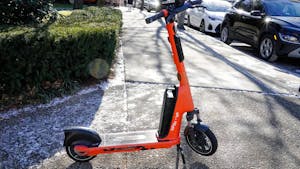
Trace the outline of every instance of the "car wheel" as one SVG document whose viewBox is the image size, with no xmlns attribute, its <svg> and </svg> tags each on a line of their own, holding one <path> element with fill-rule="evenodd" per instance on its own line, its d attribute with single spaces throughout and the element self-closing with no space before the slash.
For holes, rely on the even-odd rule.
<svg viewBox="0 0 300 169">
<path fill-rule="evenodd" d="M 199 31 L 205 33 L 205 24 L 204 20 L 202 20 L 199 28 L 201 30 Z"/>
<path fill-rule="evenodd" d="M 276 44 L 272 37 L 273 36 L 268 35 L 264 35 L 260 42 L 259 49 L 258 48 L 259 55 L 262 59 L 273 62 L 274 61 L 276 61 L 278 57 L 276 54 L 275 50 L 276 48 L 275 49 Z"/>
<path fill-rule="evenodd" d="M 74 0 L 69 0 L 70 5 L 71 4 L 74 4 Z"/>
<path fill-rule="evenodd" d="M 190 16 L 188 14 L 188 20 L 187 18 L 188 22 L 187 20 L 187 26 L 190 27 L 191 27 Z"/>
<path fill-rule="evenodd" d="M 229 45 L 232 41 L 233 40 L 229 39 L 229 30 L 228 26 L 226 26 L 222 27 L 222 28 L 220 37 L 221 41 Z"/>
</svg>

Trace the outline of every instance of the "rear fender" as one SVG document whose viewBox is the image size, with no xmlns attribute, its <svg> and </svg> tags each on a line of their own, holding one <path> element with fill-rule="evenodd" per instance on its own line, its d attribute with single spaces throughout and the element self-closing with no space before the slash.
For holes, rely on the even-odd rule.
<svg viewBox="0 0 300 169">
<path fill-rule="evenodd" d="M 64 146 L 68 146 L 77 142 L 89 142 L 89 144 L 93 147 L 98 147 L 101 142 L 102 141 L 100 137 L 96 131 L 92 129 L 85 127 L 72 127 L 64 130 L 65 137 L 64 142 Z"/>
</svg>

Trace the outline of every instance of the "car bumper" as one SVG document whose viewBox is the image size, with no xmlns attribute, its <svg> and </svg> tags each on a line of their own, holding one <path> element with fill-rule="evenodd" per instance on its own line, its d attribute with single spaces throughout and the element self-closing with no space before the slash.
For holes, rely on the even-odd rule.
<svg viewBox="0 0 300 169">
<path fill-rule="evenodd" d="M 300 58 L 300 44 L 294 44 L 286 42 L 280 41 L 277 49 L 277 55 L 285 57 L 287 57 Z"/>
<path fill-rule="evenodd" d="M 222 22 L 221 20 L 209 20 L 206 24 L 206 32 L 216 33 L 220 33 L 220 26 Z"/>
</svg>

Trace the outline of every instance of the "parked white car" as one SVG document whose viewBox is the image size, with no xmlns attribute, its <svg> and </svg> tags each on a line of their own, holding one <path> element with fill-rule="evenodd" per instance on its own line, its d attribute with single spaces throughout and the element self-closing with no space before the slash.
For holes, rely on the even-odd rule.
<svg viewBox="0 0 300 169">
<path fill-rule="evenodd" d="M 155 11 L 159 11 L 161 8 L 161 4 L 159 0 L 144 0 L 144 8 L 149 12 L 153 10 Z"/>
<path fill-rule="evenodd" d="M 186 17 L 186 22 L 188 26 L 193 26 L 199 28 L 201 32 L 221 33 L 220 32 L 220 26 L 222 22 L 227 11 L 232 5 L 230 2 L 223 0 L 204 0 L 201 5 L 200 7 L 192 8 L 187 10 Z"/>
</svg>

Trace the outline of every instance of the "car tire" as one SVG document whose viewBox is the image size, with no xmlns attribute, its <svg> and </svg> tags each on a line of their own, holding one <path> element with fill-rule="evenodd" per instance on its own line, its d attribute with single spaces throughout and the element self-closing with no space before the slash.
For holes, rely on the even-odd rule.
<svg viewBox="0 0 300 169">
<path fill-rule="evenodd" d="M 187 25 L 189 27 L 191 27 L 190 16 L 188 14 Z"/>
<path fill-rule="evenodd" d="M 225 27 L 222 27 L 220 36 L 220 40 L 225 43 L 229 45 L 232 41 L 233 40 L 229 39 L 229 30 L 228 26 L 223 26 Z"/>
<path fill-rule="evenodd" d="M 277 55 L 275 50 L 276 48 L 276 43 L 272 37 L 271 35 L 264 35 L 261 39 L 259 45 L 258 52 L 260 57 L 265 60 L 268 61 L 273 62 L 277 60 L 278 59 L 278 55 Z"/>
<path fill-rule="evenodd" d="M 206 32 L 205 29 L 205 24 L 204 20 L 202 20 L 200 25 L 199 28 L 200 32 L 205 33 Z"/>
</svg>

